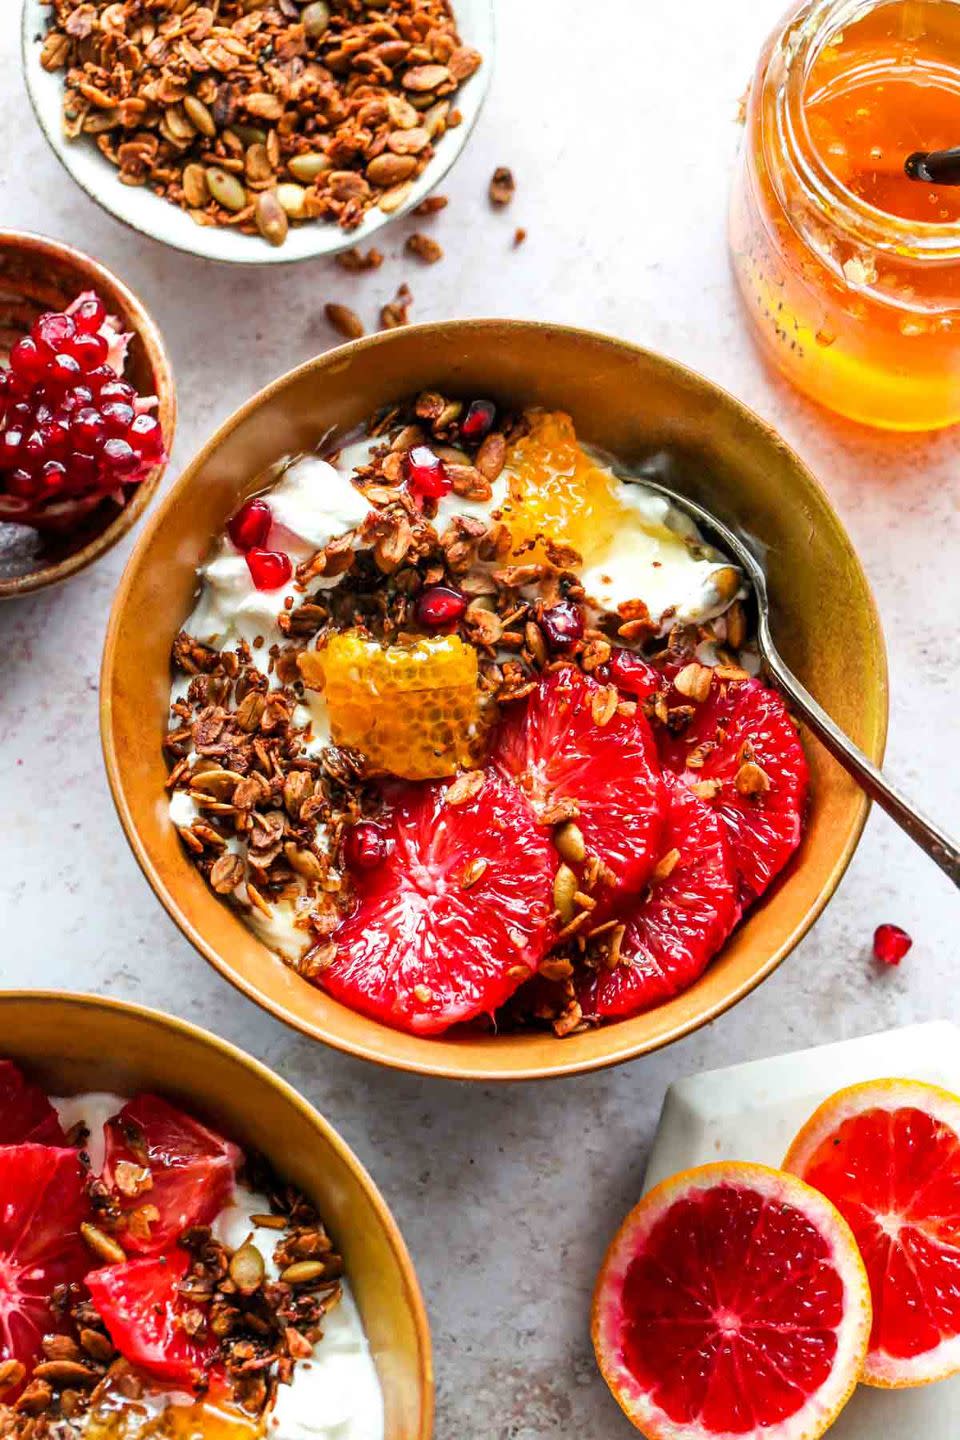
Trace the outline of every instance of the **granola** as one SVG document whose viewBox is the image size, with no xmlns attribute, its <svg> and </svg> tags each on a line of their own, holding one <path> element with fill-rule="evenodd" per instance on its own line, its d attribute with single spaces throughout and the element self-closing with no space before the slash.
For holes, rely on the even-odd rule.
<svg viewBox="0 0 960 1440">
<path fill-rule="evenodd" d="M 52 14 L 40 57 L 43 67 L 64 74 L 63 122 L 68 139 L 91 138 L 127 186 L 144 186 L 187 211 L 199 226 L 230 226 L 282 246 L 290 226 L 313 220 L 331 221 L 349 233 L 376 207 L 389 215 L 402 207 L 447 129 L 460 122 L 452 99 L 481 64 L 481 54 L 461 41 L 450 0 L 385 0 L 373 10 L 356 0 L 315 0 L 303 7 L 288 0 L 150 0 L 49 0 Z"/>
</svg>

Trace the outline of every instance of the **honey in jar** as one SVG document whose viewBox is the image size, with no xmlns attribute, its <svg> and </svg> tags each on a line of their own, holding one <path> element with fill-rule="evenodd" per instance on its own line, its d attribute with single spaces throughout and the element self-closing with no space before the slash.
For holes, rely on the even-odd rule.
<svg viewBox="0 0 960 1440">
<path fill-rule="evenodd" d="M 960 187 L 910 179 L 904 165 L 910 154 L 960 146 L 960 0 L 807 0 L 768 41 L 758 63 L 747 105 L 746 130 L 731 207 L 731 249 L 739 286 L 764 352 L 798 388 L 832 410 L 863 423 L 899 430 L 930 430 L 960 422 Z"/>
</svg>

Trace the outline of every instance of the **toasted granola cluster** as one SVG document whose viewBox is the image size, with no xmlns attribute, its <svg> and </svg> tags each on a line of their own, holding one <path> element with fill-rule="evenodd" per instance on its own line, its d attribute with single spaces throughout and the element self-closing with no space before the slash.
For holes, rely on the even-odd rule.
<svg viewBox="0 0 960 1440">
<path fill-rule="evenodd" d="M 322 218 L 352 231 L 373 206 L 391 214 L 402 206 L 446 129 L 461 120 L 450 99 L 482 62 L 479 53 L 461 43 L 449 0 L 384 0 L 373 9 L 359 0 L 314 0 L 302 7 L 283 0 L 225 0 L 216 7 L 190 0 L 52 0 L 52 17 L 40 58 L 47 71 L 65 71 L 64 122 L 67 137 L 90 136 L 127 185 L 144 185 L 188 211 L 197 224 L 231 226 L 282 245 L 291 222 Z"/>
</svg>

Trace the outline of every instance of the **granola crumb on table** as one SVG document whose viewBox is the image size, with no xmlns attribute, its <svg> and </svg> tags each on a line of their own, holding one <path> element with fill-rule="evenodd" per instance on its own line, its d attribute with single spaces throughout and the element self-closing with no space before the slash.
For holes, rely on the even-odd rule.
<svg viewBox="0 0 960 1440">
<path fill-rule="evenodd" d="M 390 215 L 404 204 L 446 130 L 460 121 L 450 100 L 482 63 L 480 53 L 461 42 L 450 0 L 384 0 L 373 12 L 359 0 L 314 0 L 303 9 L 287 0 L 222 0 L 216 8 L 193 0 L 155 0 L 148 8 L 135 0 L 49 0 L 52 14 L 40 58 L 47 71 L 64 71 L 63 123 L 67 138 L 88 137 L 117 169 L 121 184 L 147 187 L 187 211 L 199 226 L 229 226 L 281 245 L 290 225 L 321 218 L 353 231 L 373 207 Z"/>
</svg>

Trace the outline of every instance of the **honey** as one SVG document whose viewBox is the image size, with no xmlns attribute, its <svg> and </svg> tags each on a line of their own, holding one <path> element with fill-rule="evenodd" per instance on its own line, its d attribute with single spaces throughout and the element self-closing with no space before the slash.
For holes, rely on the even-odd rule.
<svg viewBox="0 0 960 1440">
<path fill-rule="evenodd" d="M 748 311 L 765 354 L 799 389 L 829 408 L 859 422 L 897 430 L 930 430 L 960 422 L 960 188 L 910 179 L 903 168 L 909 154 L 960 146 L 960 0 L 815 0 L 802 6 L 768 42 L 758 64 L 747 107 L 746 130 L 731 207 L 730 238 L 735 270 Z"/>
</svg>

